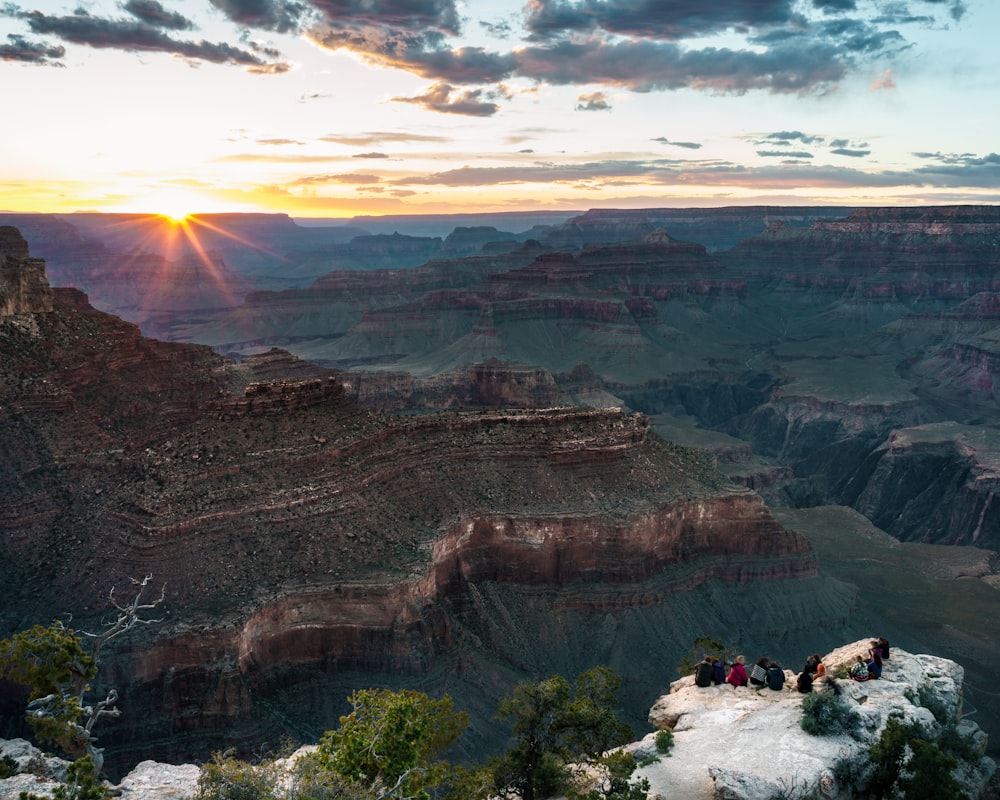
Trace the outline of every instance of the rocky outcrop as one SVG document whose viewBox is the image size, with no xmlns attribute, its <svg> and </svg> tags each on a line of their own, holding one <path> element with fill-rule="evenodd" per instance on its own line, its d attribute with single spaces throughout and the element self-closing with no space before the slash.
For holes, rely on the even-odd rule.
<svg viewBox="0 0 1000 800">
<path fill-rule="evenodd" d="M 52 308 L 52 295 L 46 277 L 44 260 L 30 257 L 27 243 L 15 227 L 0 227 L 0 318 L 29 314 L 50 312 Z"/>
<path fill-rule="evenodd" d="M 1000 229 L 1000 210 L 987 206 L 952 206 L 948 207 L 858 209 L 845 219 L 816 222 L 807 229 L 776 223 L 761 234 L 738 244 L 726 257 L 728 263 L 746 268 L 806 275 L 832 273 L 847 276 L 854 291 L 867 294 L 891 292 L 901 295 L 954 296 L 959 290 L 963 299 L 978 291 L 995 290 L 993 273 L 1000 256 L 997 234 Z M 955 279 L 969 280 L 967 285 L 955 286 Z"/>
<path fill-rule="evenodd" d="M 661 697 L 650 711 L 649 722 L 654 728 L 674 731 L 674 746 L 670 754 L 636 773 L 649 779 L 653 796 L 689 798 L 693 800 L 754 800 L 778 796 L 790 798 L 820 797 L 841 800 L 869 797 L 866 787 L 872 776 L 868 753 L 891 717 L 907 724 L 918 722 L 936 734 L 947 723 L 958 724 L 960 735 L 967 737 L 978 754 L 962 762 L 955 775 L 970 796 L 979 797 L 997 768 L 992 760 L 983 756 L 987 739 L 974 722 L 962 719 L 963 668 L 951 661 L 930 655 L 915 655 L 895 647 L 880 680 L 857 683 L 849 679 L 820 679 L 817 691 L 832 691 L 825 685 L 835 681 L 842 697 L 860 717 L 859 735 L 811 736 L 800 728 L 802 695 L 788 688 L 780 692 L 727 685 L 698 688 L 690 676 L 672 684 L 670 694 Z M 848 668 L 857 654 L 867 652 L 868 639 L 836 649 L 823 658 L 828 674 L 835 675 Z M 654 733 L 630 748 L 638 758 L 656 756 Z M 794 687 L 795 673 L 786 670 L 787 686 Z M 932 703 L 941 720 L 920 702 Z"/>
<path fill-rule="evenodd" d="M 859 490 L 853 505 L 877 525 L 901 540 L 973 545 L 991 549 L 1000 548 L 1000 504 L 994 502 L 1000 490 L 1000 437 L 994 429 L 982 426 L 966 426 L 950 422 L 894 430 L 852 477 Z"/>
<path fill-rule="evenodd" d="M 555 248 L 581 248 L 588 244 L 625 242 L 639 240 L 658 229 L 664 229 L 677 238 L 699 242 L 713 251 L 728 249 L 742 240 L 759 234 L 770 224 L 779 222 L 804 227 L 817 220 L 843 217 L 851 212 L 848 208 L 746 206 L 738 207 L 679 209 L 660 208 L 644 209 L 593 209 L 556 227 L 542 239 L 544 243 Z"/>
</svg>

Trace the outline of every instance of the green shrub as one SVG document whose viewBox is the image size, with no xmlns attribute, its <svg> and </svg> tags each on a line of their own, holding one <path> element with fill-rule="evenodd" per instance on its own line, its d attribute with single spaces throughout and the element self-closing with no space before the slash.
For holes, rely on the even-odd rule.
<svg viewBox="0 0 1000 800">
<path fill-rule="evenodd" d="M 18 774 L 18 765 L 15 759 L 8 755 L 4 755 L 0 760 L 0 779 L 5 779 Z"/>
<path fill-rule="evenodd" d="M 938 745 L 945 752 L 965 761 L 974 762 L 978 760 L 981 755 L 975 744 L 974 739 L 970 736 L 965 736 L 959 733 L 956 725 L 952 723 L 943 727 L 938 738 Z"/>
<path fill-rule="evenodd" d="M 674 745 L 674 736 L 672 730 L 660 730 L 655 737 L 655 743 L 657 751 L 661 754 L 669 754 Z"/>
<path fill-rule="evenodd" d="M 944 725 L 948 723 L 951 717 L 950 713 L 939 695 L 931 688 L 927 686 L 920 686 L 918 692 L 919 704 L 930 711 L 940 725 Z"/>
<path fill-rule="evenodd" d="M 820 736 L 831 736 L 845 734 L 855 736 L 860 732 L 861 721 L 859 716 L 843 698 L 831 691 L 820 691 L 806 695 L 802 703 L 803 716 L 801 722 L 802 729 L 811 735 Z"/>
<path fill-rule="evenodd" d="M 213 760 L 202 765 L 198 779 L 198 787 L 193 800 L 277 800 L 276 792 L 277 776 L 273 763 L 267 762 L 257 766 L 218 753 L 213 756 Z"/>
<path fill-rule="evenodd" d="M 55 787 L 51 795 L 51 800 L 108 800 L 111 796 L 107 785 L 96 780 L 94 776 L 95 770 L 92 756 L 88 755 L 74 761 L 67 767 L 67 781 Z M 32 794 L 28 792 L 21 792 L 18 800 L 50 800 L 49 798 Z"/>
</svg>

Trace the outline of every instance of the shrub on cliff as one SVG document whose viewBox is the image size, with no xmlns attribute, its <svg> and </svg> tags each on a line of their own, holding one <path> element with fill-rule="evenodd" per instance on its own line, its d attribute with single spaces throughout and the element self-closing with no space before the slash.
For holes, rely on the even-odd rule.
<svg viewBox="0 0 1000 800">
<path fill-rule="evenodd" d="M 628 800 L 641 796 L 645 782 L 628 783 L 637 765 L 631 755 L 610 751 L 632 740 L 632 732 L 627 724 L 618 719 L 615 709 L 621 678 L 607 667 L 596 667 L 579 675 L 573 687 L 560 675 L 536 683 L 521 684 L 499 704 L 498 717 L 513 721 L 514 744 L 505 754 L 489 762 L 488 768 L 493 774 L 492 795 L 530 800 L 561 794 L 583 800 Z M 586 790 L 574 785 L 574 777 L 588 770 L 592 778 Z"/>
<path fill-rule="evenodd" d="M 116 600 L 113 586 L 108 597 L 117 619 L 98 634 L 78 633 L 57 620 L 47 626 L 37 625 L 0 641 L 0 676 L 29 688 L 26 719 L 39 741 L 55 744 L 77 759 L 76 764 L 90 766 L 95 779 L 103 768 L 103 751 L 95 745 L 94 725 L 103 718 L 119 716 L 117 690 L 111 689 L 103 700 L 85 701 L 98 670 L 100 649 L 110 640 L 125 633 L 137 625 L 151 623 L 142 614 L 158 606 L 164 599 L 163 592 L 154 602 L 142 603 L 142 594 L 152 576 L 146 576 L 142 581 L 132 580 L 137 589 L 132 601 L 123 604 Z M 84 636 L 91 640 L 90 648 L 84 647 Z"/>
<path fill-rule="evenodd" d="M 908 725 L 894 718 L 889 718 L 879 740 L 869 751 L 869 758 L 874 767 L 874 774 L 868 788 L 869 795 L 876 800 L 898 796 L 902 791 L 908 800 L 935 800 L 942 797 L 969 800 L 952 774 L 958 762 L 956 758 L 942 751 L 928 731 L 918 724 Z"/>
<path fill-rule="evenodd" d="M 323 735 L 315 755 L 319 765 L 348 784 L 379 788 L 379 795 L 412 798 L 429 798 L 426 790 L 441 783 L 449 771 L 448 762 L 437 760 L 438 756 L 456 741 L 467 724 L 467 714 L 453 710 L 452 699 L 448 696 L 435 700 L 422 693 L 407 690 L 395 691 L 376 689 L 356 691 L 350 698 L 353 711 L 340 719 L 340 727 Z"/>
<path fill-rule="evenodd" d="M 686 655 L 682 658 L 677 667 L 677 672 L 683 676 L 691 675 L 694 671 L 697 664 L 707 655 L 719 660 L 726 664 L 732 664 L 736 656 L 736 652 L 734 648 L 717 639 L 706 636 L 701 636 L 694 639 L 692 646 Z"/>
<path fill-rule="evenodd" d="M 833 691 L 824 690 L 811 693 L 805 696 L 802 702 L 802 711 L 801 728 L 808 734 L 818 736 L 831 736 L 844 734 L 855 736 L 860 730 L 861 721 L 859 716 L 841 696 Z"/>
</svg>

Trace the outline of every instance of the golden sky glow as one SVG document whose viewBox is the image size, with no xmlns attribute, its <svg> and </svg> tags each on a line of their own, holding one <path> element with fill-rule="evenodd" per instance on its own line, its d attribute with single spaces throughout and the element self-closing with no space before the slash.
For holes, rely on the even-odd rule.
<svg viewBox="0 0 1000 800">
<path fill-rule="evenodd" d="M 16 211 L 137 211 L 175 216 L 226 211 L 278 211 L 311 217 L 369 214 L 767 203 L 836 204 L 994 203 L 1000 199 L 1000 157 L 982 111 L 995 105 L 1000 64 L 990 37 L 1000 22 L 1000 5 L 983 0 L 782 0 L 695 2 L 540 0 L 455 5 L 447 0 L 384 0 L 363 6 L 234 0 L 222 10 L 204 1 L 96 0 L 83 12 L 54 0 L 32 6 L 6 5 L 0 15 L 0 64 L 8 107 L 22 111 L 0 131 L 5 166 L 0 181 L 0 209 Z"/>
</svg>

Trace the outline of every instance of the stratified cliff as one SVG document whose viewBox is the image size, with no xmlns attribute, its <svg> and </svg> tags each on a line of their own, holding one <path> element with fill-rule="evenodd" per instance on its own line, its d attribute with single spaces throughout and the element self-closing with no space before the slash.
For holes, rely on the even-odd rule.
<svg viewBox="0 0 1000 800">
<path fill-rule="evenodd" d="M 781 624 L 753 634 L 812 637 L 819 617 L 834 631 L 853 626 L 851 592 L 816 578 L 816 559 L 803 537 L 776 524 L 759 497 L 726 481 L 704 455 L 653 437 L 645 416 L 614 409 L 480 410 L 389 419 L 356 406 L 330 377 L 252 381 L 254 369 L 276 370 L 280 355 L 240 367 L 200 347 L 145 340 L 134 326 L 93 310 L 79 292 L 56 290 L 52 311 L 0 318 L 0 464 L 0 554 L 3 633 L 69 613 L 81 629 L 99 628 L 110 588 L 147 574 L 167 588 L 163 619 L 110 651 L 99 680 L 122 690 L 123 721 L 103 737 L 112 764 L 150 756 L 203 755 L 224 742 L 249 747 L 284 733 L 314 738 L 333 725 L 352 686 L 388 683 L 450 691 L 471 704 L 475 721 L 471 750 L 495 736 L 487 722 L 497 699 L 520 676 L 610 662 L 635 675 L 627 702 L 637 709 L 657 670 L 704 630 L 739 617 L 741 601 L 762 582 L 781 583 Z"/>
</svg>

